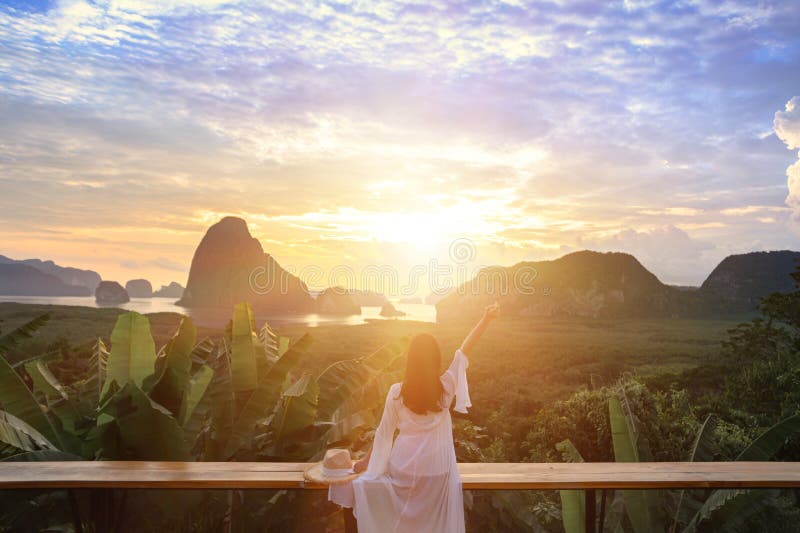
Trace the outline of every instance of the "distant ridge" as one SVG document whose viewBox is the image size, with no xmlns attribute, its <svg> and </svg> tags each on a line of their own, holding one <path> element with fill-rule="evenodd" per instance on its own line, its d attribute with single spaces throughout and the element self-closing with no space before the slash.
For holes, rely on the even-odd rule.
<svg viewBox="0 0 800 533">
<path fill-rule="evenodd" d="M 92 294 L 87 287 L 75 285 L 69 285 L 65 283 L 58 277 L 41 271 L 28 264 L 16 263 L 0 263 L 0 294 L 16 296 L 88 296 Z"/>
<path fill-rule="evenodd" d="M 178 299 L 182 297 L 184 291 L 184 287 L 178 283 L 173 281 L 168 284 L 170 285 L 162 285 L 161 288 L 153 292 L 153 297 L 177 298 Z"/>
<path fill-rule="evenodd" d="M 101 276 L 97 272 L 90 270 L 84 270 L 71 267 L 64 267 L 56 264 L 50 260 L 31 259 L 19 260 L 15 260 L 0 254 L 0 264 L 22 264 L 34 268 L 39 271 L 56 277 L 61 280 L 64 284 L 69 285 L 86 287 L 89 290 L 88 294 L 92 294 L 101 280 Z M 57 295 L 55 294 L 36 294 L 39 295 Z"/>
<path fill-rule="evenodd" d="M 761 298 L 772 292 L 790 290 L 793 282 L 789 275 L 800 263 L 800 251 L 759 252 L 729 256 L 717 266 L 700 288 L 667 286 L 630 254 L 615 252 L 601 253 L 587 250 L 571 253 L 555 260 L 519 263 L 510 267 L 491 267 L 482 270 L 477 277 L 463 284 L 437 304 L 437 321 L 476 315 L 486 306 L 497 298 L 507 314 L 523 316 L 635 317 L 711 317 L 756 311 Z M 507 291 L 498 291 L 496 279 L 508 280 Z M 519 283 L 527 278 L 528 283 Z"/>
<path fill-rule="evenodd" d="M 722 260 L 698 289 L 697 294 L 714 310 L 722 310 L 747 311 L 756 309 L 761 299 L 772 292 L 786 292 L 793 289 L 793 281 L 790 275 L 800 264 L 800 252 L 787 250 L 782 251 L 754 252 L 729 256 Z"/>
</svg>

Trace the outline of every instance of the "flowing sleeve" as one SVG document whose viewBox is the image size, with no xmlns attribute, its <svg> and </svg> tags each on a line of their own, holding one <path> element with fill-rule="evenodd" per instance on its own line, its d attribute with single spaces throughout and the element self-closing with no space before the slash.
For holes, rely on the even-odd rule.
<svg viewBox="0 0 800 533">
<path fill-rule="evenodd" d="M 458 348 L 449 367 L 442 376 L 442 380 L 446 390 L 449 394 L 447 398 L 448 407 L 452 401 L 453 395 L 455 398 L 455 405 L 454 410 L 460 413 L 467 413 L 467 409 L 472 406 L 471 402 L 466 374 L 469 363 L 467 356 Z"/>
<path fill-rule="evenodd" d="M 382 475 L 387 471 L 392 448 L 394 435 L 398 422 L 397 397 L 399 384 L 394 384 L 390 389 L 386 399 L 384 410 L 380 423 L 376 431 L 373 444 L 371 457 L 366 471 L 362 477 L 366 479 L 373 479 Z"/>
</svg>

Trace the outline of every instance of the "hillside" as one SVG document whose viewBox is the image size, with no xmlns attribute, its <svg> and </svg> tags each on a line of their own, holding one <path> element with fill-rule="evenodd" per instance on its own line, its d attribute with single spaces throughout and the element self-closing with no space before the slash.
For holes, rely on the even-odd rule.
<svg viewBox="0 0 800 533">
<path fill-rule="evenodd" d="M 87 294 L 92 294 L 101 280 L 101 276 L 97 272 L 90 270 L 86 270 L 70 267 L 64 267 L 56 264 L 50 260 L 31 259 L 19 260 L 12 259 L 8 257 L 0 255 L 0 264 L 22 264 L 33 268 L 42 273 L 57 277 L 64 285 L 69 285 L 86 287 L 89 291 Z M 45 294 L 38 292 L 34 294 L 27 295 L 50 295 L 55 296 L 64 294 Z"/>
<path fill-rule="evenodd" d="M 581 250 L 550 261 L 524 262 L 508 267 L 492 267 L 484 269 L 472 280 L 464 284 L 437 304 L 437 320 L 444 320 L 475 316 L 489 303 L 497 299 L 508 314 L 526 316 L 631 317 L 679 317 L 710 318 L 755 312 L 762 298 L 775 291 L 784 292 L 792 289 L 791 273 L 800 265 L 800 252 L 790 251 L 760 252 L 728 256 L 714 269 L 700 288 L 666 286 L 631 255 L 617 252 L 601 253 Z"/>
<path fill-rule="evenodd" d="M 793 289 L 793 281 L 790 276 L 800 265 L 800 252 L 784 250 L 783 251 L 755 252 L 728 256 L 715 268 L 697 291 L 697 295 L 713 310 L 750 311 L 757 309 L 760 299 L 773 292 L 787 292 Z"/>
<path fill-rule="evenodd" d="M 614 252 L 604 253 L 581 250 L 550 261 L 522 262 L 510 267 L 491 267 L 483 270 L 472 280 L 462 285 L 437 304 L 437 320 L 443 320 L 476 314 L 492 301 L 498 300 L 506 313 L 528 316 L 569 316 L 592 317 L 649 316 L 672 316 L 679 313 L 682 303 L 679 291 L 660 282 L 657 277 L 642 266 L 632 255 Z"/>
<path fill-rule="evenodd" d="M 0 263 L 0 294 L 18 296 L 88 296 L 92 293 L 87 287 L 67 284 L 57 277 L 43 272 L 29 265 L 18 263 Z"/>
</svg>

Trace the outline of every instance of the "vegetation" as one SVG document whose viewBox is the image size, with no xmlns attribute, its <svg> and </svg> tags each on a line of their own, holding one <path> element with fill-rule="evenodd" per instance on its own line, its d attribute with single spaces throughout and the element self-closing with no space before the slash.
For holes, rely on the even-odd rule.
<svg viewBox="0 0 800 533">
<path fill-rule="evenodd" d="M 100 338 L 94 344 L 86 370 L 77 379 L 62 382 L 50 369 L 45 359 L 29 359 L 16 368 L 0 357 L 0 456 L 4 460 L 84 459 L 93 460 L 313 460 L 331 445 L 353 445 L 367 428 L 374 426 L 389 385 L 398 378 L 396 364 L 403 352 L 402 338 L 364 357 L 336 362 L 316 375 L 300 371 L 297 364 L 307 356 L 311 339 L 307 334 L 291 342 L 265 326 L 256 334 L 252 311 L 247 304 L 237 305 L 226 334 L 216 343 L 204 338 L 198 342 L 195 326 L 185 318 L 172 338 L 157 352 L 147 318 L 134 312 L 118 315 L 109 350 Z M 48 493 L 9 493 L 0 506 L 3 527 L 13 530 L 39 529 L 69 522 L 75 530 L 85 525 L 97 531 L 128 530 L 177 529 L 224 528 L 244 531 L 295 515 L 289 511 L 295 500 L 286 492 L 273 493 L 268 506 L 236 492 L 221 498 L 219 493 L 171 495 L 136 492 L 117 503 L 72 495 Z M 0 346 L 12 346 L 45 322 L 43 316 L 0 338 Z M 177 497 L 186 515 L 165 512 L 174 508 Z"/>
<path fill-rule="evenodd" d="M 23 329 L 0 340 L 0 349 L 8 354 L 0 385 L 2 457 L 33 460 L 45 457 L 190 459 L 194 460 L 309 460 L 334 443 L 358 449 L 369 438 L 386 386 L 397 380 L 404 337 L 425 330 L 437 336 L 445 353 L 452 353 L 466 332 L 466 325 L 377 322 L 359 326 L 314 328 L 313 350 L 307 327 L 256 328 L 247 305 L 239 305 L 226 331 L 196 331 L 189 321 L 176 316 L 100 315 L 91 319 L 59 309 L 0 306 L 3 330 Z M 500 320 L 471 357 L 470 382 L 474 406 L 469 415 L 454 418 L 457 454 L 460 461 L 572 461 L 800 459 L 800 313 L 800 270 L 795 291 L 766 297 L 759 316 L 746 322 L 699 320 L 542 320 L 510 318 Z M 604 506 L 604 531 L 789 531 L 787 524 L 800 522 L 795 491 L 778 491 L 663 491 L 657 494 L 632 491 L 598 492 L 598 509 Z M 335 510 L 322 496 L 278 491 L 155 494 L 151 491 L 129 491 L 125 505 L 117 505 L 129 527 L 144 530 L 170 527 L 177 530 L 244 529 L 271 525 L 292 530 L 315 530 L 327 522 Z M 468 530 L 570 531 L 583 526 L 583 495 L 574 491 L 467 493 Z M 46 516 L 49 525 L 74 523 L 70 500 L 87 525 L 95 519 L 89 497 L 72 498 L 55 491 L 5 495 L 0 503 L 3 524 L 37 523 Z M 79 321 L 82 337 L 62 338 L 71 321 Z M 50 311 L 51 319 L 24 326 L 43 311 Z"/>
</svg>

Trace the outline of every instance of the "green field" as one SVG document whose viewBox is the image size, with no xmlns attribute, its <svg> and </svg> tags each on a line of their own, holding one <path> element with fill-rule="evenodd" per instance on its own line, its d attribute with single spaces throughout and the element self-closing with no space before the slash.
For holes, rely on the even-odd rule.
<svg viewBox="0 0 800 533">
<path fill-rule="evenodd" d="M 488 434 L 517 444 L 525 435 L 537 410 L 557 400 L 564 399 L 580 388 L 609 385 L 626 371 L 667 384 L 685 371 L 718 361 L 720 343 L 738 320 L 633 319 L 621 320 L 555 320 L 500 318 L 488 330 L 472 356 L 469 377 L 473 406 L 469 418 L 476 424 L 487 428 Z M 444 366 L 471 327 L 468 323 L 437 324 L 405 321 L 374 321 L 362 325 L 307 327 L 294 325 L 277 328 L 281 334 L 295 339 L 307 332 L 313 337 L 312 357 L 302 366 L 315 373 L 334 361 L 366 355 L 393 338 L 424 332 L 433 333 L 441 342 Z M 107 341 L 120 310 L 4 303 L 0 307 L 0 328 L 6 332 L 45 312 L 51 313 L 51 320 L 33 338 L 18 346 L 10 355 L 10 359 L 17 360 L 50 350 L 65 342 L 72 346 L 80 346 L 101 337 Z M 148 315 L 157 346 L 163 345 L 176 329 L 181 317 L 175 314 Z M 200 329 L 200 336 L 220 336 L 221 330 Z"/>
</svg>

